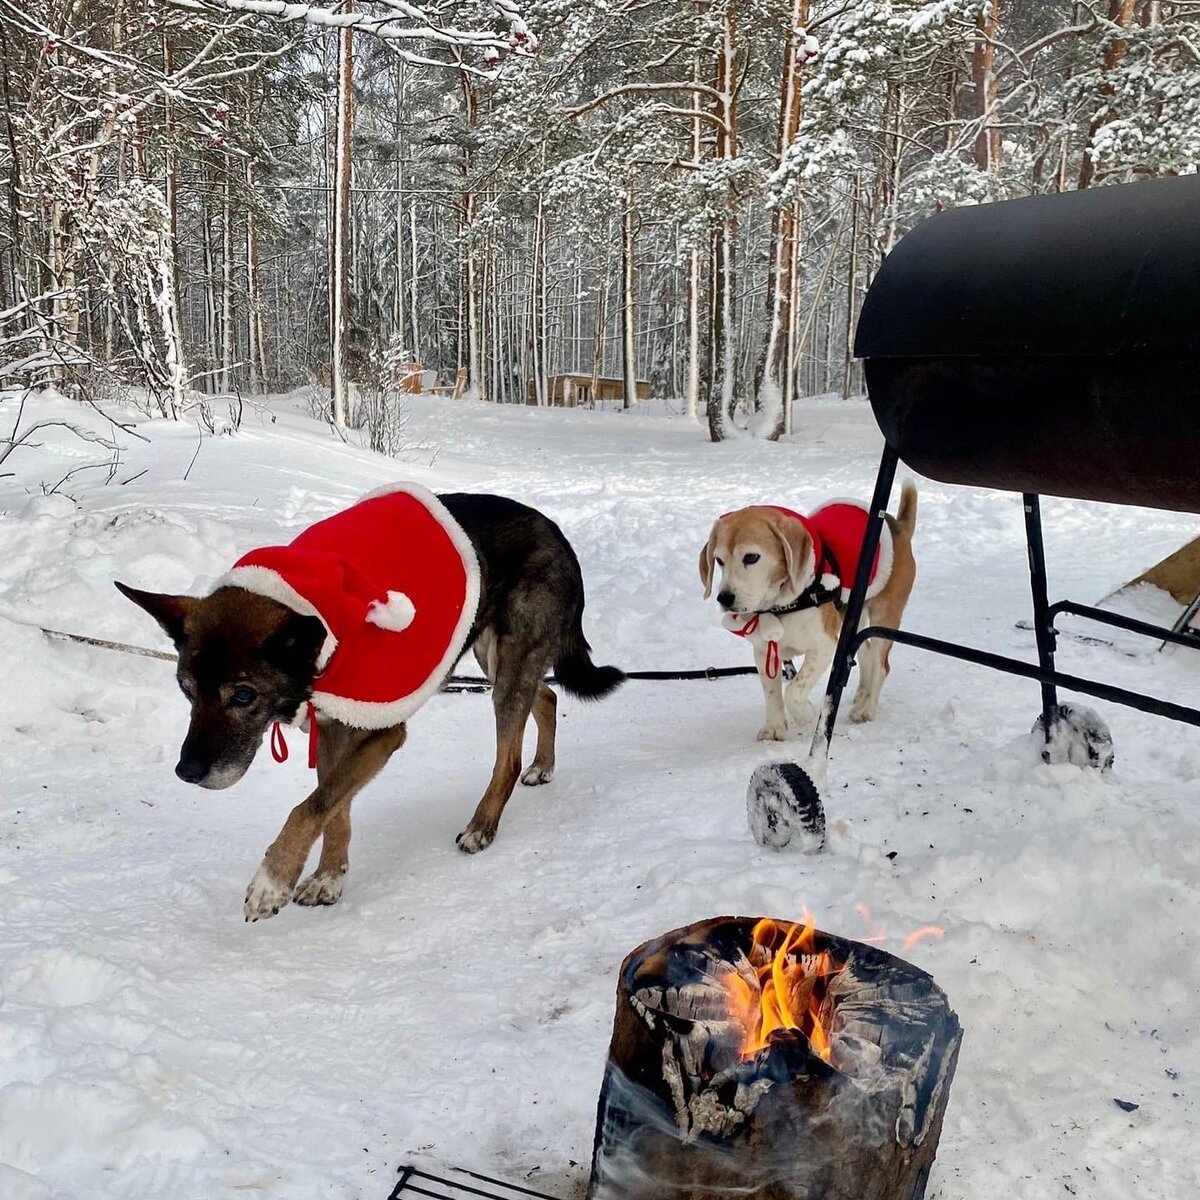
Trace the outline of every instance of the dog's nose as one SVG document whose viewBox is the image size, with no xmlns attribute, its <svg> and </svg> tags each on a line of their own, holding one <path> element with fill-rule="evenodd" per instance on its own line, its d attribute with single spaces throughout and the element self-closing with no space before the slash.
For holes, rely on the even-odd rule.
<svg viewBox="0 0 1200 1200">
<path fill-rule="evenodd" d="M 197 784 L 207 776 L 208 768 L 195 757 L 190 755 L 182 755 L 175 769 L 176 776 L 188 784 Z"/>
<path fill-rule="evenodd" d="M 727 590 L 719 592 L 717 599 L 720 606 L 728 610 L 733 608 L 734 600 L 734 596 L 732 592 Z"/>
</svg>

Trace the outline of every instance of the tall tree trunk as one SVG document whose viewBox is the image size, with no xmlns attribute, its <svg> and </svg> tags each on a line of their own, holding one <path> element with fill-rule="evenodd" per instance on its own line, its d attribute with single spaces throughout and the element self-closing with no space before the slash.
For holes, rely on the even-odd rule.
<svg viewBox="0 0 1200 1200">
<path fill-rule="evenodd" d="M 411 351 L 414 359 L 420 362 L 421 358 L 418 313 L 418 245 L 417 236 L 418 228 L 415 198 L 410 206 L 409 214 L 410 222 L 410 238 L 411 260 L 409 278 L 411 310 L 410 315 L 410 333 Z"/>
<path fill-rule="evenodd" d="M 1001 150 L 999 127 L 991 124 L 997 97 L 997 85 L 994 68 L 996 39 L 998 33 L 1000 0 L 989 0 L 976 21 L 976 37 L 972 57 L 972 76 L 975 117 L 980 124 L 975 141 L 975 161 L 978 169 L 991 173 L 999 166 Z"/>
<path fill-rule="evenodd" d="M 701 259 L 699 250 L 691 249 L 688 259 L 687 292 L 686 304 L 687 316 L 687 358 L 686 401 L 688 418 L 697 420 L 701 379 L 701 357 L 702 351 L 700 321 L 701 293 Z"/>
<path fill-rule="evenodd" d="M 546 235 L 546 213 L 544 197 L 539 189 L 533 225 L 533 248 L 529 263 L 529 283 L 528 330 L 526 339 L 529 344 L 529 369 L 535 402 L 541 405 L 550 403 L 550 398 L 546 394 L 546 383 L 545 344 L 542 339 L 541 298 L 542 241 Z"/>
<path fill-rule="evenodd" d="M 712 258 L 711 319 L 712 368 L 709 381 L 707 406 L 710 438 L 719 442 L 729 435 L 735 401 L 736 367 L 736 333 L 733 307 L 736 273 L 736 247 L 738 227 L 735 197 L 730 193 L 714 240 Z M 716 140 L 716 157 L 729 163 L 737 157 L 736 111 L 737 63 L 737 25 L 736 0 L 726 0 L 721 47 L 718 54 L 716 78 L 718 130 Z"/>
<path fill-rule="evenodd" d="M 802 201 L 797 197 L 792 218 L 793 234 L 790 239 L 790 260 L 788 274 L 788 295 L 787 352 L 786 362 L 788 386 L 784 389 L 783 432 L 789 435 L 793 432 L 794 403 L 799 380 L 800 358 L 803 347 L 798 344 L 798 323 L 801 295 Z M 811 316 L 815 318 L 818 298 L 814 297 L 814 310 Z"/>
<path fill-rule="evenodd" d="M 180 307 L 179 238 L 179 204 L 178 157 L 171 99 L 168 93 L 164 99 L 164 129 L 163 144 L 164 166 L 164 192 L 168 218 L 168 238 L 170 250 L 170 271 L 168 305 L 171 316 L 171 327 L 167 332 L 168 341 L 174 341 L 175 366 L 178 376 L 175 403 L 181 405 L 187 377 L 187 357 L 184 346 L 184 324 Z M 164 32 L 163 41 L 163 71 L 168 78 L 173 74 L 173 50 L 168 37 Z"/>
<path fill-rule="evenodd" d="M 543 190 L 539 189 L 538 204 L 540 235 L 535 241 L 534 253 L 538 257 L 537 274 L 539 320 L 537 326 L 537 335 L 540 340 L 539 360 L 542 378 L 541 388 L 547 403 L 551 403 L 550 364 L 550 320 L 548 258 L 550 237 L 549 232 L 549 210 Z M 542 168 L 544 173 L 545 157 L 543 152 Z"/>
<path fill-rule="evenodd" d="M 844 400 L 849 398 L 853 374 L 855 322 L 857 302 L 857 278 L 860 206 L 860 180 L 856 173 L 854 190 L 851 202 L 852 206 L 849 257 L 847 278 L 846 327 L 841 395 Z"/>
<path fill-rule="evenodd" d="M 486 399 L 486 382 L 482 373 L 480 296 L 479 292 L 478 249 L 474 233 L 477 211 L 477 196 L 473 186 L 471 150 L 464 145 L 460 162 L 462 182 L 462 222 L 461 241 L 465 248 L 466 323 L 468 351 L 468 394 L 479 399 Z M 468 138 L 472 137 L 477 124 L 477 97 L 472 77 L 465 71 L 461 71 L 460 78 Z"/>
<path fill-rule="evenodd" d="M 265 349 L 263 345 L 262 306 L 257 225 L 251 201 L 247 206 L 245 219 L 247 295 L 247 336 L 250 392 L 257 393 L 266 390 L 266 364 Z M 249 160 L 246 165 L 246 183 L 248 191 L 252 196 L 255 187 L 255 164 Z"/>
<path fill-rule="evenodd" d="M 200 226 L 204 267 L 204 310 L 206 360 L 204 377 L 204 391 L 212 393 L 216 385 L 215 368 L 220 359 L 220 338 L 216 286 L 216 267 L 214 251 L 214 233 L 212 227 L 212 215 L 208 208 L 207 201 L 203 199 Z M 204 195 L 211 190 L 206 188 Z"/>
<path fill-rule="evenodd" d="M 793 203 L 773 207 L 772 214 L 767 302 L 769 317 L 767 344 L 758 401 L 769 422 L 763 432 L 774 441 L 790 429 L 796 374 L 794 358 L 796 281 L 794 277 L 801 231 L 801 208 L 798 196 Z M 781 166 L 798 130 L 802 111 L 801 74 L 805 51 L 804 42 L 809 11 L 808 0 L 792 0 L 790 24 L 784 47 L 784 64 L 781 85 L 777 140 L 776 163 Z"/>
<path fill-rule="evenodd" d="M 163 363 L 166 375 L 168 415 L 177 420 L 184 403 L 184 387 L 185 373 L 181 341 L 179 316 L 175 300 L 175 243 L 164 234 L 160 239 L 157 268 L 157 280 L 150 280 L 152 302 L 158 315 L 163 343 Z"/>
<path fill-rule="evenodd" d="M 593 334 L 591 397 L 591 402 L 594 408 L 598 391 L 598 381 L 603 373 L 603 360 L 604 334 L 608 319 L 608 310 L 610 263 L 610 256 L 606 240 L 603 257 L 598 267 L 597 293 Z"/>
<path fill-rule="evenodd" d="M 637 404 L 637 372 L 635 339 L 636 321 L 636 277 L 635 273 L 636 225 L 632 182 L 626 192 L 622 223 L 622 350 L 623 408 L 629 410 Z"/>
<path fill-rule="evenodd" d="M 349 263 L 353 109 L 353 29 L 343 27 L 338 34 L 338 45 L 334 158 L 335 166 L 334 201 L 330 282 L 331 398 L 331 413 L 334 424 L 342 428 L 347 424 L 349 404 L 349 331 L 350 267 Z M 352 11 L 352 0 L 348 0 L 342 11 Z"/>
<path fill-rule="evenodd" d="M 883 210 L 886 215 L 881 251 L 886 256 L 894 247 L 898 237 L 899 197 L 902 179 L 903 147 L 902 134 L 905 111 L 905 96 L 903 83 L 897 82 L 887 84 L 887 98 L 885 104 L 885 143 L 887 151 Z"/>
<path fill-rule="evenodd" d="M 224 393 L 231 392 L 234 351 L 233 281 L 233 219 L 231 163 L 226 162 L 223 190 L 222 219 L 222 303 L 221 326 L 221 361 L 220 390 Z"/>
<path fill-rule="evenodd" d="M 688 257 L 687 290 L 686 302 L 688 345 L 687 354 L 686 405 L 689 419 L 697 420 L 701 387 L 701 359 L 702 351 L 700 314 L 701 302 L 701 255 L 699 249 L 692 247 Z M 702 133 L 701 118 L 697 116 L 692 119 L 691 139 L 692 163 L 699 163 L 702 150 Z M 693 92 L 692 97 L 693 108 L 698 114 L 702 109 L 703 100 L 701 92 Z M 700 83 L 701 63 L 698 55 L 693 64 L 693 79 Z"/>
<path fill-rule="evenodd" d="M 1096 174 L 1096 164 L 1091 151 L 1096 134 L 1112 119 L 1114 114 L 1110 110 L 1110 103 L 1115 94 L 1114 86 L 1108 78 L 1124 58 L 1128 48 L 1128 42 L 1125 38 L 1115 37 L 1107 44 L 1102 63 L 1102 82 L 1099 91 L 1095 113 L 1089 127 L 1088 144 L 1085 148 L 1079 179 L 1079 188 L 1086 188 L 1093 182 Z M 1109 21 L 1123 30 L 1132 28 L 1136 7 L 1136 0 L 1110 0 L 1108 15 Z"/>
<path fill-rule="evenodd" d="M 406 65 L 402 60 L 397 64 L 396 83 L 395 139 L 394 257 L 396 266 L 393 296 L 393 336 L 400 348 L 412 350 L 406 343 L 406 307 L 407 303 L 405 279 L 406 269 L 404 242 L 405 213 L 404 198 L 404 107 L 406 92 Z"/>
</svg>

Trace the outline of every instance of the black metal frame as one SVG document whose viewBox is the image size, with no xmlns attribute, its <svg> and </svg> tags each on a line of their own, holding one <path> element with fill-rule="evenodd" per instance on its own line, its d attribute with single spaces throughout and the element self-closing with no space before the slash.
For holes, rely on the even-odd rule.
<svg viewBox="0 0 1200 1200">
<path fill-rule="evenodd" d="M 1194 628 L 1192 623 L 1200 609 L 1200 593 L 1198 593 L 1186 607 L 1171 629 L 1171 634 L 1176 636 L 1165 640 L 1160 646 L 1160 650 L 1180 636 L 1187 639 L 1188 644 L 1195 644 L 1198 639 L 1198 631 Z"/>
<path fill-rule="evenodd" d="M 504 1182 L 464 1168 L 451 1168 L 455 1177 L 434 1175 L 411 1164 L 400 1169 L 400 1177 L 387 1200 L 402 1200 L 410 1196 L 428 1197 L 432 1200 L 526 1200 L 555 1200 L 555 1198 L 529 1188 Z"/>
<path fill-rule="evenodd" d="M 878 547 L 899 459 L 896 451 L 886 444 L 880 465 L 857 570 L 830 673 L 825 700 L 813 742 L 812 757 L 827 755 L 843 694 L 859 648 L 869 639 L 882 638 L 1040 682 L 1044 730 L 1049 740 L 1058 704 L 1058 687 L 1200 727 L 1200 710 L 1058 671 L 1054 663 L 1057 632 L 1054 623 L 1060 614 L 1077 616 L 1168 643 L 1200 648 L 1197 637 L 1067 600 L 1049 605 L 1039 495 L 1030 492 L 1023 495 L 1038 664 L 1034 664 L 994 653 L 898 629 L 875 626 L 860 629 L 871 569 Z"/>
</svg>

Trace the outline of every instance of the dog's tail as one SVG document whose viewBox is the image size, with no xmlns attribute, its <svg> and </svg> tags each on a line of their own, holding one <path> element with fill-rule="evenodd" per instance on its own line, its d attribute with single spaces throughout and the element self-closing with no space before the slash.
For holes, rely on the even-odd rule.
<svg viewBox="0 0 1200 1200">
<path fill-rule="evenodd" d="M 565 690 L 580 699 L 588 701 L 601 699 L 621 685 L 626 679 L 625 673 L 615 666 L 598 666 L 591 661 L 590 647 L 583 633 L 582 624 L 582 611 L 578 611 L 564 652 L 555 665 L 554 674 L 556 682 Z"/>
<path fill-rule="evenodd" d="M 918 495 L 917 490 L 914 484 L 909 480 L 902 485 L 900 501 L 896 516 L 897 527 L 911 537 L 917 523 Z"/>
</svg>

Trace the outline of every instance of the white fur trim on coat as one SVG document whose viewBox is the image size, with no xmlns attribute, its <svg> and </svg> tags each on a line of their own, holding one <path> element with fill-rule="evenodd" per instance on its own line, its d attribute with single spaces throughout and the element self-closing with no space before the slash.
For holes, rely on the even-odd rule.
<svg viewBox="0 0 1200 1200">
<path fill-rule="evenodd" d="M 312 604 L 295 590 L 277 571 L 263 566 L 249 565 L 230 569 L 213 584 L 212 592 L 224 587 L 235 587 L 274 600 L 301 615 L 317 617 L 325 628 L 326 636 L 316 662 L 317 672 L 322 671 L 329 664 L 338 643 L 322 616 Z"/>
<path fill-rule="evenodd" d="M 892 569 L 894 551 L 892 530 L 885 519 L 882 527 L 878 553 L 878 564 L 875 578 L 867 589 L 866 598 L 870 599 L 879 594 L 888 583 Z M 850 589 L 844 589 L 844 593 L 847 599 L 850 593 Z"/>
</svg>

